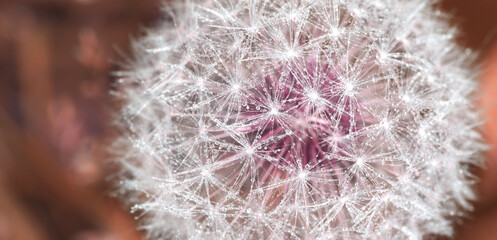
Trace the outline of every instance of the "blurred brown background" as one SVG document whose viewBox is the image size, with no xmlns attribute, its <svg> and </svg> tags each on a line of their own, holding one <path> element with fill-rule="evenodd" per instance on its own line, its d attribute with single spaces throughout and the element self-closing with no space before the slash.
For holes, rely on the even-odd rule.
<svg viewBox="0 0 497 240">
<path fill-rule="evenodd" d="M 119 202 L 111 197 L 112 183 L 109 179 L 113 171 L 105 151 L 105 145 L 112 139 L 113 131 L 109 124 L 113 110 L 112 101 L 108 93 L 112 89 L 114 80 L 109 73 L 119 67 L 115 62 L 124 60 L 129 54 L 128 46 L 131 38 L 138 36 L 141 27 L 151 26 L 160 19 L 158 0 L 0 0 L 0 240 L 50 240 L 103 240 L 140 239 L 142 233 L 135 231 L 133 216 L 129 215 Z M 497 0 L 446 0 L 442 5 L 443 9 L 455 15 L 455 20 L 461 27 L 463 34 L 460 39 L 461 44 L 479 51 L 483 70 L 481 107 L 485 110 L 487 122 L 482 132 L 492 144 L 497 142 L 497 121 L 492 121 L 497 115 Z M 457 239 L 497 239 L 497 150 L 491 150 L 487 155 L 487 170 L 478 173 L 483 177 L 479 187 L 481 198 L 474 213 L 458 225 Z"/>
</svg>

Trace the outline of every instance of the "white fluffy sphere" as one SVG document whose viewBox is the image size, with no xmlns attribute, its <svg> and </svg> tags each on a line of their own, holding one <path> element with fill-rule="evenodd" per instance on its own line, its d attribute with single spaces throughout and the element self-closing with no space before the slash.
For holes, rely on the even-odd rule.
<svg viewBox="0 0 497 240">
<path fill-rule="evenodd" d="M 432 235 L 452 235 L 452 221 L 471 206 L 473 177 L 468 167 L 480 164 L 483 146 L 477 129 L 479 122 L 474 103 L 476 85 L 472 51 L 461 48 L 454 42 L 456 31 L 447 25 L 444 14 L 434 10 L 432 1 L 409 0 L 206 0 L 174 3 L 167 9 L 171 19 L 153 30 L 134 44 L 135 60 L 121 72 L 117 94 L 125 103 L 117 123 L 124 131 L 113 147 L 123 171 L 120 177 L 124 197 L 140 215 L 142 228 L 146 230 L 150 239 L 420 239 Z"/>
</svg>

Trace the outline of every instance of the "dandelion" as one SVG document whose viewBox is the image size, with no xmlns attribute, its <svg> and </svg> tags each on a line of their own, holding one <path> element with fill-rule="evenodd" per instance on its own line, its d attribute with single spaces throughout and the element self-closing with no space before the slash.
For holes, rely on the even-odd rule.
<svg viewBox="0 0 497 240">
<path fill-rule="evenodd" d="M 133 45 L 136 59 L 121 73 L 117 96 L 125 102 L 117 122 L 124 134 L 115 141 L 114 150 L 122 169 L 120 185 L 124 199 L 131 203 L 150 239 L 420 239 L 432 235 L 452 235 L 452 221 L 471 208 L 473 176 L 469 170 L 471 166 L 480 164 L 483 145 L 477 131 L 478 115 L 473 103 L 476 85 L 472 68 L 474 53 L 462 49 L 454 43 L 456 31 L 445 23 L 446 16 L 434 10 L 432 1 L 414 0 L 288 0 L 280 1 L 258 0 L 211 0 L 174 3 L 166 10 L 174 19 L 153 30 Z"/>
</svg>

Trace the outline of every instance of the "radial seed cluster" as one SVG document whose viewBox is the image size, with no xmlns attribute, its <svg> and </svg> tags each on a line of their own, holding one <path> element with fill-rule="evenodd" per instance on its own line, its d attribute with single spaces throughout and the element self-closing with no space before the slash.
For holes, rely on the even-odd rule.
<svg viewBox="0 0 497 240">
<path fill-rule="evenodd" d="M 474 194 L 470 187 L 474 180 L 468 168 L 479 163 L 482 146 L 478 132 L 478 115 L 473 106 L 475 86 L 471 51 L 462 49 L 454 43 L 456 31 L 445 23 L 443 14 L 433 9 L 433 1 L 413 0 L 218 0 L 188 1 L 167 7 L 169 19 L 134 44 L 135 59 L 121 72 L 116 95 L 125 103 L 117 122 L 123 133 L 113 147 L 122 168 L 120 187 L 124 198 L 132 205 L 149 239 L 420 239 L 432 235 L 452 235 L 452 221 L 461 215 L 461 209 L 470 209 Z"/>
</svg>

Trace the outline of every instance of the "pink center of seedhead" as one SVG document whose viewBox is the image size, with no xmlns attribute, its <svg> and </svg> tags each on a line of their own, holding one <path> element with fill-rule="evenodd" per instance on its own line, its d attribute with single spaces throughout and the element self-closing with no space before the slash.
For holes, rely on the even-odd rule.
<svg viewBox="0 0 497 240">
<path fill-rule="evenodd" d="M 340 149 L 346 143 L 348 136 L 359 130 L 360 117 L 358 113 L 359 104 L 353 100 L 354 84 L 340 81 L 333 73 L 334 69 L 326 65 L 313 63 L 309 63 L 301 67 L 292 67 L 288 69 L 279 69 L 253 85 L 248 87 L 240 83 L 232 83 L 232 94 L 241 100 L 240 107 L 231 107 L 229 111 L 225 113 L 233 120 L 235 129 L 244 136 L 243 154 L 253 162 L 256 169 L 246 172 L 245 180 L 256 179 L 260 186 L 282 178 L 289 177 L 305 178 L 318 174 L 337 179 L 344 176 L 343 170 L 351 164 L 346 161 L 339 160 L 343 155 Z M 237 181 L 235 176 L 232 181 Z"/>
</svg>

